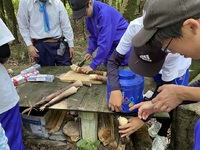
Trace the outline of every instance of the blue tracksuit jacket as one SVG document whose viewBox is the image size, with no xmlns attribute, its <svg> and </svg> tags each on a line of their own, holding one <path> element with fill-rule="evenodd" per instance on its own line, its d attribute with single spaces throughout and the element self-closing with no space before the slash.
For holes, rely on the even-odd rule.
<svg viewBox="0 0 200 150">
<path fill-rule="evenodd" d="M 98 66 L 104 61 L 104 65 L 107 66 L 107 62 L 113 51 L 114 51 L 118 44 L 121 38 L 128 26 L 128 23 L 118 11 L 114 8 L 105 3 L 99 2 L 94 0 L 93 3 L 93 13 L 91 17 L 85 19 L 86 21 L 87 29 L 89 33 L 88 44 L 89 45 L 87 53 L 92 54 L 98 47 L 98 50 L 90 65 L 91 68 L 94 69 Z M 127 63 L 122 63 L 122 65 L 127 65 Z"/>
</svg>

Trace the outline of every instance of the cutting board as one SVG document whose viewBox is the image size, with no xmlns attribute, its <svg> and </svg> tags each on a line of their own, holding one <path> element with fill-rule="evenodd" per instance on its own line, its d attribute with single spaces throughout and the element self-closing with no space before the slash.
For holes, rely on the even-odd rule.
<svg viewBox="0 0 200 150">
<path fill-rule="evenodd" d="M 88 83 L 89 82 L 93 84 L 102 84 L 102 83 L 101 81 L 97 81 L 90 79 L 89 75 L 87 74 L 77 73 L 73 71 L 69 71 L 66 73 L 61 74 L 58 78 L 63 82 L 73 82 L 77 80 L 79 80 L 83 82 L 84 84 L 84 82 Z"/>
</svg>

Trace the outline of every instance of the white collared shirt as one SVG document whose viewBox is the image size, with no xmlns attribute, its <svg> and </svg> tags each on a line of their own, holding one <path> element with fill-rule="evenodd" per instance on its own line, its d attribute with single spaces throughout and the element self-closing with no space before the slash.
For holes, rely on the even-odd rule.
<svg viewBox="0 0 200 150">
<path fill-rule="evenodd" d="M 74 36 L 73 31 L 71 25 L 68 15 L 68 14 L 63 4 L 60 0 L 49 0 L 49 2 L 46 7 L 49 19 L 50 27 L 50 31 L 46 32 L 45 33 L 44 27 L 43 16 L 43 12 L 39 12 L 39 4 L 37 0 L 20 0 L 18 12 L 17 17 L 20 32 L 27 46 L 32 45 L 31 39 L 41 39 L 49 37 L 61 37 L 63 33 L 68 43 L 69 47 L 74 47 L 74 42 L 73 44 Z"/>
<path fill-rule="evenodd" d="M 0 100 L 1 98 L 0 107 L 0 114 L 1 114 L 12 108 L 18 103 L 19 99 L 19 97 L 17 93 L 13 83 L 4 66 L 0 63 Z M 1 46 L 13 40 L 14 40 L 14 38 L 12 34 L 8 28 L 6 26 L 2 20 L 0 18 L 0 46 Z"/>
</svg>

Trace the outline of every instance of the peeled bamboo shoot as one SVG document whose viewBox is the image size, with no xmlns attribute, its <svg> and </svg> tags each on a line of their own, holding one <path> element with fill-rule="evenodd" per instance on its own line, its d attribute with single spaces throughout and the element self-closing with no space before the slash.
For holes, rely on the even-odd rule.
<svg viewBox="0 0 200 150">
<path fill-rule="evenodd" d="M 99 75 L 95 74 L 91 74 L 89 75 L 90 79 L 95 80 L 102 81 L 106 82 L 106 77 L 104 76 Z"/>
<path fill-rule="evenodd" d="M 43 106 L 39 108 L 39 109 L 43 111 L 45 108 L 50 106 L 54 104 L 67 97 L 77 92 L 78 88 L 77 88 L 74 86 L 71 87 L 63 92 L 59 95 L 55 97 L 50 101 Z"/>
<path fill-rule="evenodd" d="M 26 109 L 21 113 L 23 114 L 27 112 L 32 110 L 33 108 L 42 106 L 42 105 L 47 103 L 54 98 L 66 90 L 72 87 L 73 86 L 77 87 L 77 88 L 82 86 L 84 84 L 79 80 L 78 80 L 73 83 L 64 88 L 52 93 L 53 94 L 51 94 L 44 98 L 40 101 L 36 103 L 32 106 L 29 106 L 31 107 Z"/>
</svg>

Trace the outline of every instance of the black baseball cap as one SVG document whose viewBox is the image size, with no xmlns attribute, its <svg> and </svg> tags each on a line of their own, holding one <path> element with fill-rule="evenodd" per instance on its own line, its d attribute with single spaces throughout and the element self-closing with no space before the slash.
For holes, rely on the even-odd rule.
<svg viewBox="0 0 200 150">
<path fill-rule="evenodd" d="M 89 0 L 69 0 L 69 2 L 70 6 L 73 11 L 73 16 L 72 14 L 73 19 L 78 19 L 82 18 L 85 14 L 87 6 L 87 5 L 89 2 Z"/>
<path fill-rule="evenodd" d="M 159 73 L 159 72 L 161 69 L 165 60 L 165 58 L 167 54 L 161 50 L 161 47 L 156 47 L 150 46 L 147 44 L 142 45 L 144 46 L 138 47 L 134 47 L 129 58 L 129 60 L 128 64 L 130 69 L 137 74 L 142 75 L 140 76 L 152 77 Z"/>
<path fill-rule="evenodd" d="M 184 20 L 191 18 L 196 15 L 200 14 L 200 0 L 147 0 L 144 7 L 145 9 L 145 16 L 143 21 L 144 27 L 133 37 L 132 42 L 134 46 L 134 50 L 131 53 L 131 54 L 129 58 L 129 66 L 131 70 L 140 75 L 147 76 L 153 76 L 159 73 L 160 69 L 161 69 L 165 59 L 165 57 L 166 53 L 162 52 L 161 47 L 157 47 L 149 46 L 147 44 L 151 38 L 155 35 L 158 30 L 169 26 L 177 23 Z"/>
</svg>

